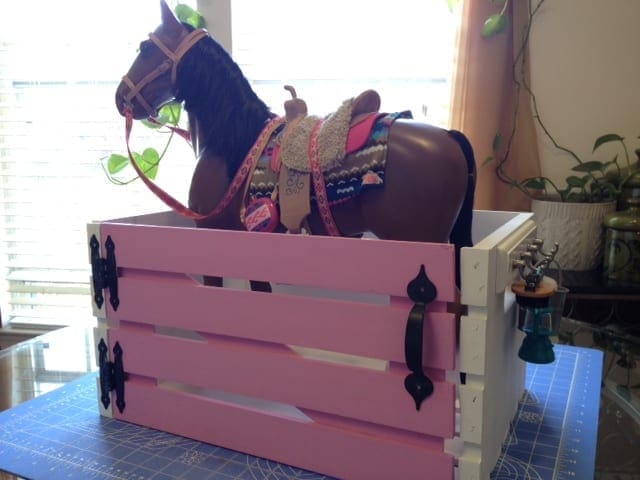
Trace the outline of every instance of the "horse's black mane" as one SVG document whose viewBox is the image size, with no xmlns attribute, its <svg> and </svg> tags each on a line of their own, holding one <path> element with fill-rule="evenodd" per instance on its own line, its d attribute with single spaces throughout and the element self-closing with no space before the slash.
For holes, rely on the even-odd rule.
<svg viewBox="0 0 640 480">
<path fill-rule="evenodd" d="M 185 109 L 197 118 L 204 145 L 208 153 L 223 156 L 229 165 L 228 176 L 233 176 L 267 121 L 273 115 L 263 101 L 258 98 L 240 69 L 225 50 L 213 39 L 208 36 L 196 43 L 182 59 L 177 70 L 176 87 L 176 101 L 184 101 Z M 193 30 L 191 26 L 185 25 L 189 30 Z"/>
</svg>

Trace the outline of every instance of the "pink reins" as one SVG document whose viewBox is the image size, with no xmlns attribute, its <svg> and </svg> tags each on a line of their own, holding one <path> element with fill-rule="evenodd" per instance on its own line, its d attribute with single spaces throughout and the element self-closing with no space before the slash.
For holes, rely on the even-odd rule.
<svg viewBox="0 0 640 480">
<path fill-rule="evenodd" d="M 132 111 L 128 108 L 125 112 L 125 134 L 127 150 L 131 164 L 140 178 L 153 193 L 168 206 L 178 213 L 188 218 L 200 221 L 219 217 L 229 205 L 247 178 L 249 173 L 254 167 L 260 156 L 277 128 L 284 123 L 285 117 L 275 117 L 269 121 L 248 153 L 233 179 L 220 203 L 210 213 L 202 214 L 187 207 L 149 179 L 135 161 L 130 148 L 130 138 L 133 122 Z"/>
</svg>

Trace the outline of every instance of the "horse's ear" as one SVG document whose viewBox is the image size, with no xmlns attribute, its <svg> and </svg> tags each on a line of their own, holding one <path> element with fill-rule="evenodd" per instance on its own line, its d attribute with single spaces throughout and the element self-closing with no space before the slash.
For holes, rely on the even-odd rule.
<svg viewBox="0 0 640 480">
<path fill-rule="evenodd" d="M 166 2 L 165 0 L 160 0 L 161 12 L 161 17 L 163 25 L 168 25 L 175 24 L 179 23 L 173 12 Z"/>
</svg>

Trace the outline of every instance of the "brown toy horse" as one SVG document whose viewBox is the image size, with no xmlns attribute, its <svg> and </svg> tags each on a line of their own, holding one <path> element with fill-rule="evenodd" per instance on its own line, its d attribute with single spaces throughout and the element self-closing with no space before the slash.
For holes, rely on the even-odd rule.
<svg viewBox="0 0 640 480">
<path fill-rule="evenodd" d="M 140 53 L 117 90 L 116 105 L 121 115 L 128 111 L 133 118 L 140 119 L 155 115 L 161 106 L 171 100 L 183 101 L 189 116 L 189 128 L 198 162 L 193 175 L 189 197 L 190 209 L 205 215 L 218 207 L 244 159 L 265 126 L 274 116 L 253 91 L 237 65 L 223 49 L 203 30 L 196 30 L 178 21 L 168 6 L 161 0 L 162 23 L 140 47 Z M 453 243 L 458 247 L 471 245 L 470 231 L 475 177 L 475 165 L 470 144 L 462 134 L 409 120 L 396 120 L 389 129 L 384 187 L 365 190 L 353 200 L 331 207 L 331 212 L 341 235 L 356 236 L 368 231 L 383 239 Z M 245 230 L 240 218 L 245 188 L 240 186 L 219 215 L 196 220 L 198 227 Z M 313 234 L 328 234 L 314 204 L 307 221 Z M 252 283 L 254 290 L 263 288 Z"/>
</svg>

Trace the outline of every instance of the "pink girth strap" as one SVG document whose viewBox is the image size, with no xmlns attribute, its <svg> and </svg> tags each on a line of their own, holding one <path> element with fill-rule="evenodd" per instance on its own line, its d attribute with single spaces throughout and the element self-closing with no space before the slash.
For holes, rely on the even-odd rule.
<svg viewBox="0 0 640 480">
<path fill-rule="evenodd" d="M 319 157 L 319 134 L 324 121 L 320 119 L 312 131 L 309 146 L 309 153 L 310 165 L 312 173 L 312 178 L 318 211 L 325 227 L 329 235 L 334 236 L 341 236 L 340 232 L 335 222 L 329 205 L 323 173 L 321 169 Z"/>
</svg>

